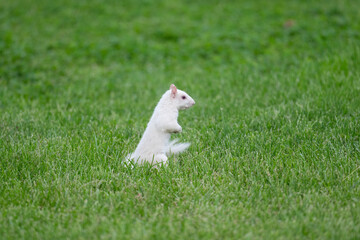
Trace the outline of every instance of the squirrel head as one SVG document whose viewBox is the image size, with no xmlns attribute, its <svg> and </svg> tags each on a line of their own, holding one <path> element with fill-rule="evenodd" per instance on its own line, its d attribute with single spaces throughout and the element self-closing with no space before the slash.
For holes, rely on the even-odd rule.
<svg viewBox="0 0 360 240">
<path fill-rule="evenodd" d="M 171 84 L 170 89 L 170 96 L 171 100 L 176 106 L 178 110 L 181 110 L 186 109 L 194 105 L 195 103 L 195 101 L 185 92 L 177 89 L 175 85 L 173 84 Z"/>
</svg>

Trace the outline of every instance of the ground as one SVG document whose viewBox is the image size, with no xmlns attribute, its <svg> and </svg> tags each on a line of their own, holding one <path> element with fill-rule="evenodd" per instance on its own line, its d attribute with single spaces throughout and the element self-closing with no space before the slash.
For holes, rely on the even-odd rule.
<svg viewBox="0 0 360 240">
<path fill-rule="evenodd" d="M 360 28 L 359 1 L 265 1 L 200 1 L 129 1 L 12 0 L 0 3 L 0 239 L 360 239 Z M 122 165 L 123 158 L 135 148 L 158 100 L 171 83 L 190 94 L 197 103 L 194 107 L 180 113 L 179 121 L 184 131 L 176 137 L 192 143 L 188 151 L 175 159 L 171 157 L 169 167 L 154 169 L 149 166 L 136 166 L 132 170 Z"/>
</svg>

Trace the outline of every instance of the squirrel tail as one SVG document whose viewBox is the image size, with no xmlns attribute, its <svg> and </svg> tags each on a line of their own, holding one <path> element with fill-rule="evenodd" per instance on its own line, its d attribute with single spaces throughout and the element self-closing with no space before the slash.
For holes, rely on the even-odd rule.
<svg viewBox="0 0 360 240">
<path fill-rule="evenodd" d="M 186 150 L 190 145 L 190 143 L 177 143 L 178 141 L 178 139 L 174 139 L 176 140 L 171 141 L 168 146 L 167 153 L 172 154 L 177 154 L 182 152 Z"/>
</svg>

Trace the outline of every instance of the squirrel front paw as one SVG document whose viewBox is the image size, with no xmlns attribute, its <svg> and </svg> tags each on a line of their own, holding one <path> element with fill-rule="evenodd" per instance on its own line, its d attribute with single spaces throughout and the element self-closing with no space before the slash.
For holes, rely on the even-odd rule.
<svg viewBox="0 0 360 240">
<path fill-rule="evenodd" d="M 173 132 L 175 133 L 181 133 L 182 131 L 182 127 L 180 125 L 178 129 L 175 129 L 177 130 Z"/>
<path fill-rule="evenodd" d="M 179 124 L 176 128 L 170 130 L 169 132 L 172 133 L 181 133 L 182 132 L 182 128 Z"/>
</svg>

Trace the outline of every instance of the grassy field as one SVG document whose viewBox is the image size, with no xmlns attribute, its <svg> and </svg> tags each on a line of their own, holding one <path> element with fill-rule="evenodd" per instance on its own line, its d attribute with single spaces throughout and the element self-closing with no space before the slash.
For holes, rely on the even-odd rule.
<svg viewBox="0 0 360 240">
<path fill-rule="evenodd" d="M 136 1 L 0 0 L 0 239 L 360 239 L 360 22 L 359 1 L 266 1 L 200 1 Z M 193 143 L 188 151 L 176 159 L 172 158 L 168 167 L 156 169 L 143 165 L 129 170 L 121 164 L 123 157 L 135 148 L 158 100 L 171 83 L 190 94 L 197 103 L 193 108 L 180 113 L 179 123 L 184 127 L 179 139 Z"/>
</svg>

